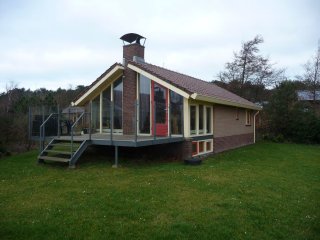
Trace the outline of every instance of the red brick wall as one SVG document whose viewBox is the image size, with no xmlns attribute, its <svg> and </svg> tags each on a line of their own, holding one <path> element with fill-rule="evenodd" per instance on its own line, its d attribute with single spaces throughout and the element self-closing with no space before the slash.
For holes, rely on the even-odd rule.
<svg viewBox="0 0 320 240">
<path fill-rule="evenodd" d="M 216 153 L 243 146 L 251 144 L 253 144 L 253 133 L 248 133 L 250 134 L 233 135 L 233 136 L 220 137 L 214 138 L 213 147 L 215 153 Z"/>
<path fill-rule="evenodd" d="M 134 134 L 135 130 L 134 120 L 135 118 L 135 112 L 136 94 L 137 88 L 136 83 L 137 73 L 130 69 L 125 66 L 123 84 L 123 134 Z M 123 45 L 123 57 L 127 60 L 133 60 L 133 56 L 137 56 L 143 58 L 144 58 L 144 46 L 134 43 L 135 44 Z"/>
<path fill-rule="evenodd" d="M 124 59 L 133 61 L 133 56 L 137 56 L 143 58 L 144 58 L 144 51 L 145 47 L 139 44 L 135 43 L 134 44 L 124 45 L 123 48 L 123 58 L 126 58 Z"/>
</svg>

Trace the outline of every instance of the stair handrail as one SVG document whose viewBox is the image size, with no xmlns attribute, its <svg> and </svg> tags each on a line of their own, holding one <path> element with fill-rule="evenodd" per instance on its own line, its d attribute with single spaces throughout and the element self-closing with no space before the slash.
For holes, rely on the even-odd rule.
<svg viewBox="0 0 320 240">
<path fill-rule="evenodd" d="M 58 113 L 51 113 L 43 123 L 41 124 L 40 129 L 40 151 L 41 153 L 44 149 L 45 133 L 45 127 L 46 123 L 50 120 L 52 116 L 56 115 Z"/>
<path fill-rule="evenodd" d="M 71 159 L 73 156 L 73 142 L 74 132 L 74 128 L 79 121 L 85 114 L 85 112 L 83 112 L 76 120 L 72 125 L 71 128 Z"/>
</svg>

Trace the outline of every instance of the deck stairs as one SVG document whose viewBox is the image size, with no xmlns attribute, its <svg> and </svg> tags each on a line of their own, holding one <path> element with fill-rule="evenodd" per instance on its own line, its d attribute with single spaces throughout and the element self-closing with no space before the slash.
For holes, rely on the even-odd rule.
<svg viewBox="0 0 320 240">
<path fill-rule="evenodd" d="M 71 141 L 69 140 L 64 140 L 57 138 L 53 138 L 49 143 L 39 155 L 38 157 L 38 161 L 39 163 L 43 163 L 46 161 L 61 162 L 68 163 L 70 167 L 74 167 L 76 162 L 82 154 L 90 144 L 90 141 L 86 140 L 76 140 L 71 143 Z"/>
</svg>

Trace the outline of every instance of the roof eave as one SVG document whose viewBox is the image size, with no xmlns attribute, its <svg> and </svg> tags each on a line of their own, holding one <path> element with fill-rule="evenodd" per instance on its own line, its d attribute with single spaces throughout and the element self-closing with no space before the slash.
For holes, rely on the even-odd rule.
<svg viewBox="0 0 320 240">
<path fill-rule="evenodd" d="M 191 98 L 196 100 L 209 102 L 219 104 L 230 106 L 243 108 L 255 110 L 259 111 L 262 110 L 262 107 L 257 105 L 254 106 L 241 103 L 228 100 L 215 97 L 211 96 L 211 97 L 206 96 L 197 94 L 198 93 L 195 93 L 191 95 Z"/>
</svg>

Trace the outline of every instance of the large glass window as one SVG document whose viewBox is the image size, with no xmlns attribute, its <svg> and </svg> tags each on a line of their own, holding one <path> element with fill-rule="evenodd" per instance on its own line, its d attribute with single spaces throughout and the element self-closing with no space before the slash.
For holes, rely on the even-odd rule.
<svg viewBox="0 0 320 240">
<path fill-rule="evenodd" d="M 190 106 L 190 133 L 192 134 L 196 134 L 196 106 Z"/>
<path fill-rule="evenodd" d="M 111 100 L 111 87 L 108 87 L 107 89 L 103 91 L 102 96 L 102 128 L 105 129 L 110 129 L 110 122 L 111 124 L 110 118 Z"/>
<path fill-rule="evenodd" d="M 212 132 L 211 129 L 212 124 L 211 121 L 212 123 L 212 118 L 211 107 L 206 107 L 206 133 L 210 133 Z"/>
<path fill-rule="evenodd" d="M 203 131 L 204 123 L 204 115 L 203 117 L 204 113 L 204 107 L 203 105 L 199 105 L 199 134 L 203 134 L 204 130 Z"/>
<path fill-rule="evenodd" d="M 139 129 L 140 133 L 143 133 L 150 134 L 150 79 L 149 79 L 142 75 L 139 75 Z"/>
<path fill-rule="evenodd" d="M 171 134 L 182 134 L 182 119 L 183 97 L 180 95 L 172 91 L 170 91 L 170 118 Z"/>
<path fill-rule="evenodd" d="M 123 85 L 122 78 L 120 78 L 113 83 L 113 92 L 114 110 L 114 119 L 113 128 L 116 129 L 122 129 L 122 101 L 123 89 Z"/>
<path fill-rule="evenodd" d="M 166 89 L 156 84 L 154 84 L 154 99 L 156 118 L 156 123 L 159 124 L 166 124 L 166 98 L 167 100 L 166 93 Z"/>
<path fill-rule="evenodd" d="M 100 95 L 98 95 L 92 102 L 92 127 L 93 131 L 100 131 Z"/>
</svg>

